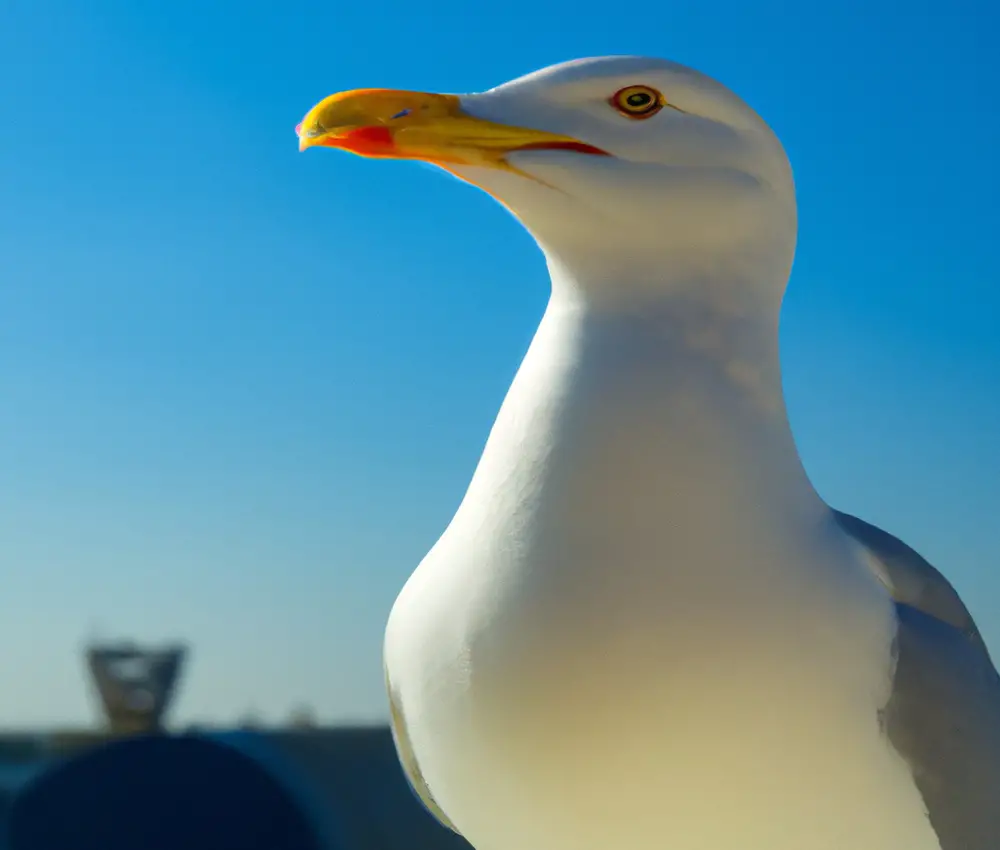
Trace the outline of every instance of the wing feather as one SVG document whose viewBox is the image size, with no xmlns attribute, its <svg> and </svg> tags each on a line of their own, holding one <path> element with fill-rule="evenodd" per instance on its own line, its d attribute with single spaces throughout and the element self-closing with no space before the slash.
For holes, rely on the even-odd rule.
<svg viewBox="0 0 1000 850">
<path fill-rule="evenodd" d="M 888 740 L 910 766 L 943 850 L 997 850 L 1000 846 L 1000 679 L 970 612 L 946 578 L 915 551 L 897 538 L 851 515 L 834 512 L 840 526 L 867 549 L 891 587 L 897 610 L 896 661 L 892 695 L 881 717 Z"/>
</svg>

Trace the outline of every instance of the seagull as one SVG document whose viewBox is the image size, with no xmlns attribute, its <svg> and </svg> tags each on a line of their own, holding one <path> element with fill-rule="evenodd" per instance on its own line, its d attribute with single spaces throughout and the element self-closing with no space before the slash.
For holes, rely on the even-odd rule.
<svg viewBox="0 0 1000 850">
<path fill-rule="evenodd" d="M 457 96 L 371 88 L 334 94 L 317 104 L 298 127 L 300 149 L 324 146 L 366 156 L 431 162 L 495 197 L 532 233 L 548 264 L 552 294 L 455 517 L 400 591 L 386 626 L 384 661 L 396 747 L 411 785 L 430 811 L 479 850 L 991 850 L 1000 848 L 1000 679 L 970 613 L 948 581 L 921 556 L 893 536 L 822 501 L 803 468 L 787 417 L 780 377 L 777 323 L 796 244 L 797 214 L 792 168 L 775 133 L 743 100 L 710 77 L 672 62 L 638 57 L 602 57 L 555 65 L 480 93 Z"/>
</svg>

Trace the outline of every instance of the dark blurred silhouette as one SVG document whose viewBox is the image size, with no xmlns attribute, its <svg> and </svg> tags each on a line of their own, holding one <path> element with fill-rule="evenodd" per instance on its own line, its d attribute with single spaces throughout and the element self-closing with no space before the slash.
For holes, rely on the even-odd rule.
<svg viewBox="0 0 1000 850">
<path fill-rule="evenodd" d="M 9 848 L 0 834 L 0 848 L 10 850 L 238 850 L 470 850 L 466 841 L 438 824 L 412 792 L 399 765 L 389 729 L 382 727 L 362 727 L 139 736 L 132 737 L 62 736 L 45 743 L 47 767 L 18 789 L 9 806 Z M 0 833 L 4 818 L 0 799 Z"/>
<path fill-rule="evenodd" d="M 9 834 L 12 850 L 241 850 L 321 850 L 322 846 L 306 816 L 287 791 L 261 765 L 235 749 L 209 739 L 186 737 L 139 737 L 109 743 L 50 770 L 18 794 L 10 814 Z"/>
</svg>

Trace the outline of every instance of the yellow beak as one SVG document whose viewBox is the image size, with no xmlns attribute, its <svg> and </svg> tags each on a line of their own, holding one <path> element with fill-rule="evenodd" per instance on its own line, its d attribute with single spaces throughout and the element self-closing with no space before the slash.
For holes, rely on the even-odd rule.
<svg viewBox="0 0 1000 850">
<path fill-rule="evenodd" d="M 421 160 L 441 165 L 475 165 L 505 168 L 507 155 L 522 150 L 569 150 L 585 154 L 608 155 L 605 151 L 570 137 L 532 129 L 505 125 L 477 118 L 465 113 L 457 96 L 381 89 L 363 89 L 334 94 L 314 106 L 296 129 L 300 150 L 315 146 L 338 148 L 367 157 Z"/>
</svg>

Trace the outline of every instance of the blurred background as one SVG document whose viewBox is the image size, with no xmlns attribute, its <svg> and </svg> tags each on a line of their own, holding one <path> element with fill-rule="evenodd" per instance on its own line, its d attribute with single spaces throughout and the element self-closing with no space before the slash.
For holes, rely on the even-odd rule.
<svg viewBox="0 0 1000 850">
<path fill-rule="evenodd" d="M 785 381 L 794 428 L 807 469 L 826 500 L 898 535 L 946 573 L 966 600 L 995 654 L 1000 646 L 1000 343 L 1000 268 L 995 241 L 1000 218 L 998 7 L 987 0 L 890 0 L 633 3 L 510 0 L 499 8 L 452 0 L 429 4 L 190 0 L 141 4 L 115 0 L 5 0 L 0 6 L 0 729 L 0 779 L 12 790 L 110 737 L 121 743 L 137 731 L 191 731 L 289 776 L 345 776 L 357 758 L 373 767 L 368 806 L 412 806 L 391 755 L 380 659 L 382 628 L 396 593 L 455 510 L 548 295 L 544 262 L 526 233 L 490 198 L 431 168 L 297 150 L 293 128 L 313 102 L 339 89 L 379 86 L 453 92 L 481 90 L 556 61 L 614 52 L 664 56 L 695 66 L 734 88 L 774 126 L 791 156 L 800 195 L 801 241 L 781 323 Z M 364 834 L 360 846 L 389 846 L 395 839 Z M 448 840 L 428 824 L 428 842 Z"/>
</svg>

